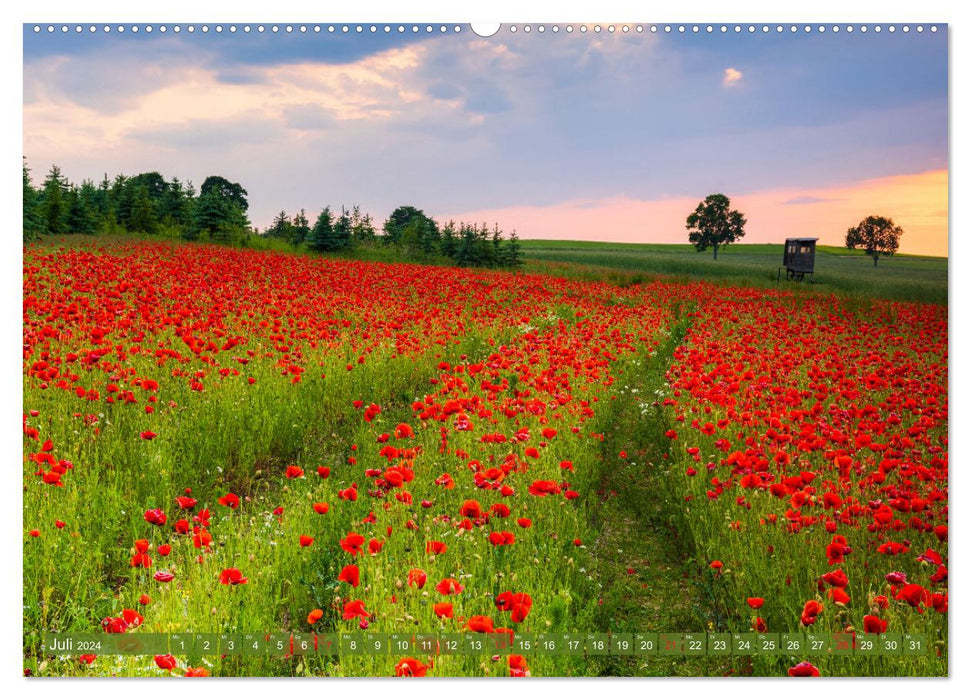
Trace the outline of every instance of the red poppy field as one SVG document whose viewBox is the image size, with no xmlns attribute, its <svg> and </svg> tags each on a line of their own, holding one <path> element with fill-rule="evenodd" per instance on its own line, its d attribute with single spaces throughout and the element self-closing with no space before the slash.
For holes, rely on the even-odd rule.
<svg viewBox="0 0 971 700">
<path fill-rule="evenodd" d="M 543 275 L 331 260 L 211 246 L 127 243 L 25 248 L 23 328 L 24 669 L 34 676 L 428 676 L 709 675 L 947 675 L 948 435 L 947 306 L 820 295 L 801 288 L 756 289 L 660 281 L 624 286 Z M 623 663 L 592 653 L 408 653 L 247 655 L 190 653 L 57 655 L 41 649 L 47 633 L 260 635 L 290 633 L 310 639 L 340 633 L 464 635 L 591 633 L 797 633 L 827 636 L 920 635 L 927 649 L 896 656 L 789 653 L 695 658 L 639 656 Z M 618 610 L 664 608 L 676 601 L 660 595 L 660 562 L 627 556 L 622 528 L 606 516 L 627 486 L 636 491 L 632 514 L 661 503 L 672 516 L 666 530 L 683 545 L 684 596 L 694 612 L 689 628 L 651 630 Z"/>
</svg>

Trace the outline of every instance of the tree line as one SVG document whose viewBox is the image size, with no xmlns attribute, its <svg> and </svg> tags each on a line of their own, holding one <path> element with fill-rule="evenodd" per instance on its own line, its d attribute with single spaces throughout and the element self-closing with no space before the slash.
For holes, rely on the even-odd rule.
<svg viewBox="0 0 971 700">
<path fill-rule="evenodd" d="M 499 227 L 450 221 L 443 226 L 414 206 L 398 206 L 378 231 L 371 216 L 355 205 L 349 210 L 341 205 L 339 214 L 326 205 L 311 225 L 305 209 L 291 216 L 282 210 L 264 231 L 252 227 L 248 215 L 248 193 L 241 185 L 216 174 L 206 178 L 197 192 L 192 183 L 174 178 L 168 181 L 156 171 L 131 176 L 119 175 L 110 180 L 106 174 L 99 184 L 87 179 L 78 185 L 69 181 L 55 164 L 38 187 L 34 187 L 26 161 L 23 166 L 23 235 L 25 244 L 43 235 L 125 233 L 182 238 L 186 240 L 246 245 L 254 236 L 281 241 L 292 247 L 324 253 L 352 253 L 359 248 L 387 248 L 394 259 L 451 263 L 461 266 L 518 268 L 522 263 L 522 251 L 515 230 L 507 237 Z"/>
<path fill-rule="evenodd" d="M 340 252 L 366 246 L 386 246 L 395 250 L 400 258 L 411 260 L 430 260 L 444 258 L 459 266 L 478 267 L 519 267 L 522 263 L 522 255 L 518 237 L 514 230 L 507 238 L 499 227 L 450 221 L 442 226 L 415 206 L 398 206 L 384 223 L 379 234 L 370 215 L 363 213 L 357 205 L 349 211 L 342 206 L 339 214 L 326 207 L 320 213 L 311 227 L 304 209 L 291 217 L 282 210 L 263 234 L 270 238 L 282 239 L 295 246 L 304 246 L 319 252 Z"/>
</svg>

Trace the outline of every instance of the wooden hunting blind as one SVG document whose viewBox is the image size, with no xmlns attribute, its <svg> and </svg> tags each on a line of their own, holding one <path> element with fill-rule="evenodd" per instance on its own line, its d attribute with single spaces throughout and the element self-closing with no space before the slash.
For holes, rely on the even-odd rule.
<svg viewBox="0 0 971 700">
<path fill-rule="evenodd" d="M 785 268 L 788 280 L 803 280 L 805 275 L 812 275 L 814 271 L 814 265 L 815 251 L 817 238 L 787 238 L 785 242 L 783 264 L 779 271 L 777 278 L 781 276 L 781 270 Z"/>
</svg>

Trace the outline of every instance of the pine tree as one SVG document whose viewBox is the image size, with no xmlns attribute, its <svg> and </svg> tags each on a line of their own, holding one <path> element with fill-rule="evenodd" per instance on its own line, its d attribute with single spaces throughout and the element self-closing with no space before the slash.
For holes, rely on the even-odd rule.
<svg viewBox="0 0 971 700">
<path fill-rule="evenodd" d="M 374 242 L 377 237 L 376 231 L 370 214 L 362 214 L 359 206 L 355 205 L 352 209 L 351 218 L 351 223 L 352 237 L 355 243 L 361 243 L 368 244 Z"/>
<path fill-rule="evenodd" d="M 505 246 L 503 253 L 503 259 L 502 263 L 504 267 L 515 269 L 521 267 L 523 263 L 522 258 L 521 246 L 519 242 L 519 238 L 515 230 L 513 230 Z"/>
<path fill-rule="evenodd" d="M 491 241 L 492 245 L 489 254 L 488 264 L 491 266 L 502 266 L 502 255 L 503 243 L 502 232 L 496 223 L 492 231 Z"/>
<path fill-rule="evenodd" d="M 329 206 L 323 209 L 317 218 L 309 237 L 309 247 L 314 251 L 322 252 L 334 250 L 334 241 L 333 218 Z"/>
<path fill-rule="evenodd" d="M 24 160 L 23 165 L 23 243 L 25 244 L 39 239 L 44 229 L 44 224 L 40 208 L 40 195 L 31 183 L 28 166 Z"/>
<path fill-rule="evenodd" d="M 44 182 L 41 198 L 41 207 L 40 211 L 45 231 L 51 234 L 58 234 L 66 232 L 68 210 L 66 198 L 66 182 L 57 166 L 53 165 Z"/>
<path fill-rule="evenodd" d="M 335 250 L 342 250 L 350 247 L 352 243 L 351 221 L 347 211 L 342 206 L 340 215 L 334 224 L 333 229 L 333 243 Z"/>
<path fill-rule="evenodd" d="M 451 259 L 456 256 L 458 245 L 458 240 L 456 236 L 455 222 L 450 220 L 442 229 L 440 245 L 440 251 L 442 255 Z"/>
<path fill-rule="evenodd" d="M 291 232 L 290 242 L 296 245 L 302 245 L 307 239 L 311 231 L 305 210 L 301 208 L 300 212 L 293 217 Z"/>
<path fill-rule="evenodd" d="M 71 187 L 69 191 L 68 222 L 67 221 L 68 231 L 73 233 L 94 234 L 98 231 L 99 218 L 96 208 L 96 201 L 97 191 L 93 183 L 89 180 L 84 180 L 80 188 Z"/>
<path fill-rule="evenodd" d="M 271 226 L 266 230 L 265 235 L 272 238 L 278 238 L 288 240 L 292 237 L 292 231 L 293 225 L 285 211 L 281 210 L 274 220 Z"/>
<path fill-rule="evenodd" d="M 158 217 L 155 205 L 151 198 L 148 186 L 144 183 L 135 185 L 129 225 L 130 230 L 148 234 L 158 233 Z"/>
</svg>

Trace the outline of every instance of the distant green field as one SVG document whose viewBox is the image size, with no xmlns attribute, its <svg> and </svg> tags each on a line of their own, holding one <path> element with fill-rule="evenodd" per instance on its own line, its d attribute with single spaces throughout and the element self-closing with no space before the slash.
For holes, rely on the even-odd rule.
<svg viewBox="0 0 971 700">
<path fill-rule="evenodd" d="M 690 245 L 664 244 L 632 244 L 583 241 L 521 240 L 528 269 L 583 275 L 604 276 L 614 272 L 618 281 L 635 281 L 663 276 L 685 279 L 704 279 L 718 283 L 752 286 L 792 286 L 822 292 L 944 304 L 948 302 L 948 258 L 903 255 L 881 258 L 877 267 L 860 252 L 837 247 L 821 246 L 817 249 L 813 282 L 786 282 L 784 269 L 781 282 L 777 282 L 777 273 L 782 261 L 783 244 L 735 244 L 719 250 L 719 259 L 714 261 L 710 251 L 699 253 Z"/>
</svg>

